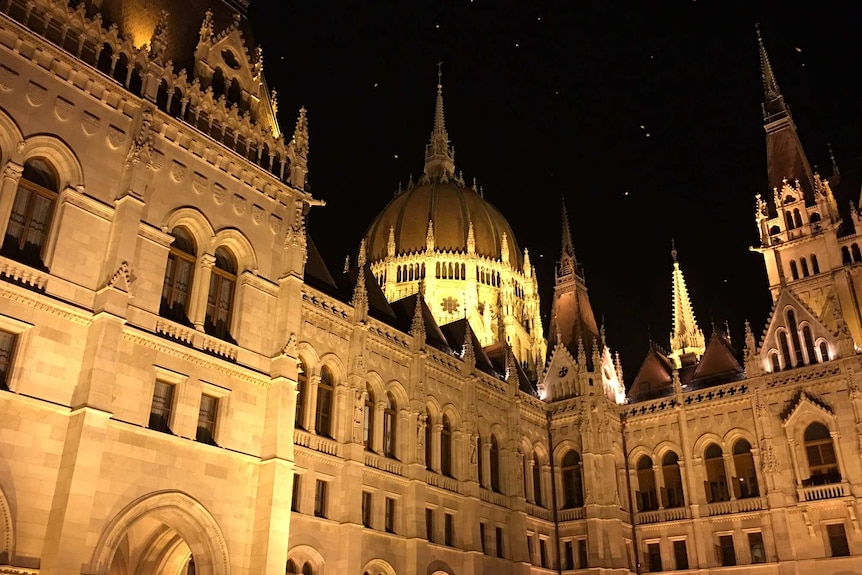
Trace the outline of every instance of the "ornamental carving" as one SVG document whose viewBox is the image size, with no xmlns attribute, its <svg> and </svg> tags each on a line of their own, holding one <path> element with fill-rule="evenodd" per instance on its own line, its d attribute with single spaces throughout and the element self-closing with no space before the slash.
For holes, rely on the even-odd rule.
<svg viewBox="0 0 862 575">
<path fill-rule="evenodd" d="M 99 129 L 100 125 L 100 119 L 96 116 L 88 112 L 84 112 L 82 116 L 82 128 L 86 135 L 92 135 Z"/>
<path fill-rule="evenodd" d="M 55 112 L 58 118 L 62 121 L 68 121 L 71 117 L 75 107 L 73 103 L 63 98 L 58 96 L 55 103 Z"/>
<path fill-rule="evenodd" d="M 29 103 L 35 107 L 41 106 L 45 102 L 47 89 L 33 82 L 30 82 L 27 87 L 26 94 Z"/>
<path fill-rule="evenodd" d="M 117 126 L 111 125 L 108 127 L 107 138 L 108 143 L 113 149 L 117 149 L 122 145 L 125 138 L 125 132 Z"/>
<path fill-rule="evenodd" d="M 9 68 L 4 65 L 0 65 L 0 89 L 6 91 L 10 91 L 15 80 L 19 74 L 15 71 Z"/>
</svg>

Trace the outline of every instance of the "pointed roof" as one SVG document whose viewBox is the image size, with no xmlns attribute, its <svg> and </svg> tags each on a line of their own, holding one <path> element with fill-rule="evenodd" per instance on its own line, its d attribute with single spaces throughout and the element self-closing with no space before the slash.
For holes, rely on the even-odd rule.
<svg viewBox="0 0 862 575">
<path fill-rule="evenodd" d="M 727 339 L 715 330 L 710 337 L 709 341 L 692 378 L 692 384 L 697 387 L 702 387 L 735 381 L 744 377 L 744 371 L 736 357 L 736 352 Z"/>
<path fill-rule="evenodd" d="M 472 329 L 467 329 L 467 321 L 465 317 L 440 327 L 440 329 L 445 336 L 451 349 L 456 350 L 463 350 L 465 346 L 466 337 L 469 333 L 471 343 L 472 350 L 475 357 L 475 365 L 477 370 L 492 374 L 496 374 L 494 367 L 484 349 Z"/>
<path fill-rule="evenodd" d="M 673 389 L 673 381 L 672 376 L 673 366 L 670 359 L 652 346 L 651 346 L 639 369 L 637 374 L 627 395 L 630 401 L 644 401 L 671 394 Z"/>
<path fill-rule="evenodd" d="M 673 259 L 672 284 L 672 332 L 670 336 L 670 356 L 676 359 L 679 366 L 681 356 L 693 353 L 697 356 L 703 355 L 705 346 L 704 337 L 697 323 L 687 288 L 677 257 L 677 252 L 673 242 L 671 254 Z"/>
<path fill-rule="evenodd" d="M 764 92 L 763 112 L 765 129 L 767 133 L 768 188 L 781 190 L 785 179 L 790 182 L 799 181 L 805 198 L 809 204 L 814 202 L 814 186 L 813 173 L 799 137 L 789 109 L 780 90 L 758 27 L 757 36 L 761 63 Z"/>
<path fill-rule="evenodd" d="M 444 109 L 442 93 L 442 61 L 438 65 L 438 73 L 437 94 L 435 108 L 434 123 L 429 144 L 426 150 L 424 172 L 426 176 L 445 180 L 455 175 L 454 156 L 454 150 L 449 144 L 449 138 L 445 126 Z"/>
<path fill-rule="evenodd" d="M 447 353 L 451 353 L 448 341 L 441 330 L 423 297 L 421 303 L 421 318 L 424 328 L 426 345 L 438 349 Z M 398 319 L 393 326 L 409 334 L 415 319 L 419 297 L 418 292 L 389 304 Z"/>
</svg>

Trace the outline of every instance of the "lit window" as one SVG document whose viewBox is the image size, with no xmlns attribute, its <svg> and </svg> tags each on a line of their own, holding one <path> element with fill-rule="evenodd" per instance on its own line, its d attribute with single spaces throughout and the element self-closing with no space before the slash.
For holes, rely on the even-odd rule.
<svg viewBox="0 0 862 575">
<path fill-rule="evenodd" d="M 386 402 L 383 413 L 383 452 L 386 457 L 395 458 L 396 444 L 396 409 L 394 400 L 389 393 L 386 397 Z"/>
<path fill-rule="evenodd" d="M 58 178 L 52 166 L 42 158 L 27 160 L 23 167 L 23 172 L 19 182 L 2 247 L 2 255 L 34 267 L 44 268 L 42 251 L 47 239 L 52 216 L 58 193 Z"/>
<path fill-rule="evenodd" d="M 734 444 L 733 449 L 734 466 L 736 470 L 737 476 L 734 480 L 734 487 L 736 498 L 746 498 L 759 496 L 759 491 L 756 472 L 749 442 L 744 439 L 740 439 Z"/>
<path fill-rule="evenodd" d="M 174 385 L 162 381 L 156 380 L 153 395 L 148 426 L 151 429 L 162 432 L 171 433 L 170 426 L 170 419 L 172 408 L 174 392 Z"/>
<path fill-rule="evenodd" d="M 236 265 L 232 256 L 223 248 L 218 248 L 215 252 L 215 263 L 212 269 L 206 309 L 205 332 L 213 336 L 229 341 L 233 341 L 229 332 L 231 320 L 236 280 Z"/>
<path fill-rule="evenodd" d="M 809 466 L 810 478 L 802 482 L 804 486 L 828 484 L 840 482 L 841 478 L 838 468 L 833 441 L 828 429 L 822 424 L 815 422 L 807 427 L 804 434 L 804 443 Z"/>
<path fill-rule="evenodd" d="M 215 433 L 216 418 L 218 402 L 218 398 L 204 394 L 201 399 L 196 436 L 196 440 L 200 442 L 216 445 L 214 437 Z"/>
<path fill-rule="evenodd" d="M 298 366 L 297 383 L 296 408 L 295 415 L 295 427 L 301 429 L 305 429 L 305 424 L 304 419 L 307 384 L 307 370 L 304 362 Z"/>
<path fill-rule="evenodd" d="M 324 367 L 321 371 L 321 376 L 317 391 L 316 417 L 315 422 L 315 430 L 317 434 L 327 437 L 331 436 L 332 417 L 334 387 L 331 373 L 328 368 Z"/>
</svg>

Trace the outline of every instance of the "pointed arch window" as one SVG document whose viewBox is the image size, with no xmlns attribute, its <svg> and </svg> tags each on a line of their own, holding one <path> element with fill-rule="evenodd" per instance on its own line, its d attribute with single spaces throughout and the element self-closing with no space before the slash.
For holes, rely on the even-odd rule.
<svg viewBox="0 0 862 575">
<path fill-rule="evenodd" d="M 370 451 L 373 450 L 374 418 L 375 403 L 373 390 L 368 385 L 366 389 L 366 394 L 364 402 L 363 425 L 363 442 L 365 449 Z"/>
<path fill-rule="evenodd" d="M 193 237 L 183 228 L 175 228 L 172 233 L 174 239 L 171 245 L 168 257 L 163 286 L 160 308 L 160 315 L 172 320 L 189 325 L 190 323 L 187 317 L 191 286 L 196 258 L 196 247 Z"/>
<path fill-rule="evenodd" d="M 841 248 L 842 259 L 842 263 L 845 264 L 851 264 L 852 262 L 850 251 L 846 246 L 845 246 Z"/>
<path fill-rule="evenodd" d="M 563 503 L 565 509 L 579 507 L 583 506 L 582 468 L 579 454 L 573 450 L 569 450 L 563 458 L 561 470 L 563 482 Z"/>
<path fill-rule="evenodd" d="M 746 439 L 740 439 L 733 445 L 733 452 L 734 464 L 737 476 L 734 480 L 734 490 L 737 498 L 759 497 L 759 490 L 755 465 L 751 451 L 751 445 Z"/>
<path fill-rule="evenodd" d="M 794 208 L 793 215 L 794 223 L 796 227 L 801 227 L 803 224 L 801 215 L 800 211 L 797 207 L 795 210 Z"/>
<path fill-rule="evenodd" d="M 779 345 L 781 352 L 784 365 L 784 369 L 789 369 L 792 367 L 792 363 L 788 339 L 786 331 L 781 331 L 778 335 L 778 339 Z"/>
<path fill-rule="evenodd" d="M 658 509 L 658 500 L 656 494 L 656 485 L 652 459 L 648 456 L 644 455 L 638 460 L 637 469 L 637 473 L 639 489 L 637 493 L 639 511 L 652 511 Z"/>
<path fill-rule="evenodd" d="M 424 434 L 425 434 L 424 439 L 425 460 L 426 468 L 430 470 L 432 469 L 433 450 L 432 445 L 433 433 L 433 429 L 431 415 L 426 409 L 426 420 Z"/>
<path fill-rule="evenodd" d="M 704 454 L 704 458 L 707 478 L 705 482 L 706 495 L 708 503 L 726 501 L 730 500 L 727 483 L 727 479 L 722 450 L 718 445 L 713 443 L 707 447 Z"/>
<path fill-rule="evenodd" d="M 301 575 L 314 575 L 313 570 L 313 569 L 310 564 L 311 563 L 306 562 L 303 566 Z"/>
<path fill-rule="evenodd" d="M 477 435 L 476 443 L 477 459 L 477 478 L 480 486 L 485 486 L 485 471 L 484 466 L 483 447 L 483 443 L 481 435 Z"/>
<path fill-rule="evenodd" d="M 385 456 L 394 459 L 396 456 L 396 407 L 395 401 L 391 394 L 387 393 L 386 397 L 386 401 L 383 412 L 383 452 Z"/>
<path fill-rule="evenodd" d="M 801 261 L 802 276 L 807 278 L 810 274 L 807 259 L 803 256 L 800 261 Z"/>
<path fill-rule="evenodd" d="M 856 263 L 862 261 L 862 252 L 861 252 L 858 244 L 855 243 L 851 245 L 851 250 L 853 262 Z"/>
<path fill-rule="evenodd" d="M 773 374 L 781 370 L 779 357 L 777 352 L 773 352 L 769 355 Z"/>
<path fill-rule="evenodd" d="M 802 362 L 802 349 L 801 340 L 798 328 L 795 312 L 792 308 L 787 311 L 787 325 L 792 344 L 793 350 L 796 360 L 795 364 L 792 366 L 799 366 Z"/>
<path fill-rule="evenodd" d="M 218 338 L 234 342 L 229 332 L 232 315 L 234 295 L 237 276 L 235 259 L 226 248 L 218 248 L 215 252 L 215 262 L 211 274 L 205 321 L 204 325 L 206 333 Z"/>
<path fill-rule="evenodd" d="M 818 260 L 816 255 L 812 253 L 810 257 L 812 269 L 812 273 L 816 275 L 820 273 L 820 270 Z"/>
<path fill-rule="evenodd" d="M 792 214 L 789 212 L 785 212 L 785 216 L 786 226 L 787 230 L 789 231 L 794 229 L 794 224 Z"/>
<path fill-rule="evenodd" d="M 804 434 L 804 444 L 808 462 L 810 477 L 802 482 L 806 486 L 836 483 L 842 481 L 837 462 L 834 443 L 828 428 L 820 422 L 814 422 L 807 427 Z"/>
<path fill-rule="evenodd" d="M 490 457 L 490 485 L 492 490 L 496 492 L 501 492 L 500 477 L 500 457 L 498 441 L 495 435 L 491 434 Z"/>
<path fill-rule="evenodd" d="M 332 375 L 330 371 L 327 367 L 322 367 L 320 381 L 318 385 L 317 394 L 315 426 L 315 432 L 319 435 L 327 437 L 331 437 L 332 431 L 332 420 L 334 387 Z"/>
<path fill-rule="evenodd" d="M 452 430 L 450 421 L 448 416 L 444 413 L 442 420 L 442 425 L 440 441 L 441 468 L 440 470 L 443 475 L 452 476 L 452 463 L 451 459 L 452 453 Z"/>
<path fill-rule="evenodd" d="M 791 260 L 790 262 L 790 266 L 791 276 L 793 280 L 798 280 L 799 278 L 799 274 L 797 264 L 795 260 Z"/>
<path fill-rule="evenodd" d="M 664 482 L 663 499 L 663 503 L 666 508 L 684 507 L 684 495 L 678 456 L 675 452 L 669 451 L 664 456 L 662 460 L 662 473 Z"/>
<path fill-rule="evenodd" d="M 2 247 L 2 255 L 30 266 L 45 269 L 42 252 L 46 242 L 55 205 L 58 195 L 58 177 L 55 170 L 45 159 L 33 158 L 25 162 L 16 193 Z"/>
<path fill-rule="evenodd" d="M 305 423 L 304 419 L 305 411 L 305 404 L 307 393 L 307 369 L 304 362 L 299 363 L 297 377 L 297 391 L 296 400 L 295 423 L 295 427 L 301 429 L 305 429 Z"/>
<path fill-rule="evenodd" d="M 825 362 L 830 360 L 828 349 L 828 347 L 825 341 L 821 341 L 819 345 L 820 356 L 820 360 Z"/>
<path fill-rule="evenodd" d="M 286 569 L 285 570 L 287 575 L 298 575 L 298 571 L 295 562 L 292 560 L 288 560 L 286 565 Z"/>
<path fill-rule="evenodd" d="M 808 360 L 809 364 L 817 363 L 817 357 L 815 351 L 815 344 L 810 326 L 806 324 L 802 329 L 802 334 Z"/>
</svg>

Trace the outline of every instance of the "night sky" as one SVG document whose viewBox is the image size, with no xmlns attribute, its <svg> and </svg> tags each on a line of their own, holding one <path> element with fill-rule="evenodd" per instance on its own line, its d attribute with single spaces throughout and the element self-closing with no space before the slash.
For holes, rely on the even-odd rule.
<svg viewBox="0 0 862 575">
<path fill-rule="evenodd" d="M 670 325 L 670 244 L 674 237 L 700 327 L 709 335 L 711 323 L 730 325 L 733 343 L 741 353 L 743 321 L 748 318 L 759 339 L 771 305 L 762 258 L 748 249 L 757 243 L 753 198 L 758 191 L 767 196 L 765 142 L 760 105 L 763 93 L 754 22 L 760 25 L 780 87 L 791 108 L 809 159 L 824 176 L 832 173 L 826 142 L 831 142 L 844 182 L 858 182 L 837 194 L 840 205 L 857 200 L 862 148 L 862 99 L 858 90 L 860 10 L 822 1 L 797 9 L 787 2 L 730 2 L 715 0 L 646 2 L 453 0 L 442 2 L 252 0 L 249 16 L 264 54 L 266 80 L 277 89 L 282 127 L 290 133 L 300 104 L 308 108 L 311 144 L 309 181 L 313 195 L 326 201 L 327 207 L 311 209 L 309 230 L 332 271 L 339 272 L 348 253 L 354 258 L 361 236 L 401 183 L 422 173 L 424 147 L 431 131 L 438 59 L 442 60 L 446 125 L 456 152 L 456 166 L 470 182 L 475 176 L 488 198 L 510 222 L 521 248 L 528 247 L 538 271 L 546 330 L 555 263 L 560 254 L 560 204 L 563 197 L 569 209 L 577 258 L 583 266 L 596 318 L 604 317 L 610 347 L 621 352 L 627 384 L 631 382 L 652 338 L 666 347 Z"/>
</svg>

